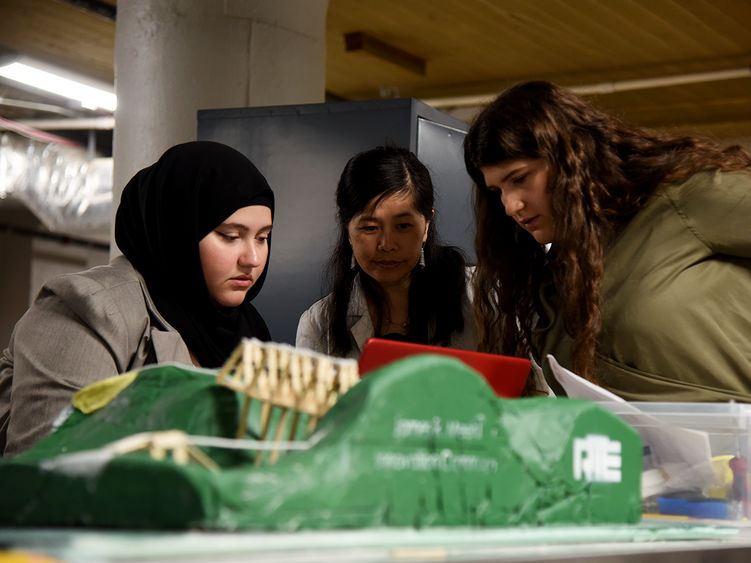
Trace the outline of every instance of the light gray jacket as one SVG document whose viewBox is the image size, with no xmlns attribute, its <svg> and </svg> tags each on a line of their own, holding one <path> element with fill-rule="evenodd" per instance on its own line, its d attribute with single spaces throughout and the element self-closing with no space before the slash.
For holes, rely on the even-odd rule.
<svg viewBox="0 0 751 563">
<path fill-rule="evenodd" d="M 297 347 L 310 349 L 325 354 L 331 354 L 333 344 L 330 340 L 328 330 L 323 318 L 324 305 L 332 296 L 328 295 L 315 303 L 302 314 L 297 327 L 296 342 Z M 348 307 L 347 324 L 353 341 L 355 345 L 346 357 L 358 359 L 367 340 L 375 335 L 375 331 L 358 275 L 355 280 Z M 449 343 L 449 347 L 473 351 L 477 350 L 478 341 L 469 290 L 471 286 L 468 280 L 467 287 L 468 291 L 463 300 L 463 308 L 464 328 L 462 332 L 453 334 Z M 472 274 L 472 269 L 468 268 L 468 279 Z"/>
<path fill-rule="evenodd" d="M 77 273 L 58 276 L 44 285 L 30 308 L 16 324 L 7 349 L 0 356 L 0 451 L 7 455 L 26 450 L 49 432 L 53 423 L 63 409 L 70 404 L 73 394 L 89 384 L 149 364 L 173 361 L 191 366 L 188 349 L 178 332 L 169 325 L 156 310 L 141 276 L 124 257 L 120 256 L 107 265 Z"/>
</svg>

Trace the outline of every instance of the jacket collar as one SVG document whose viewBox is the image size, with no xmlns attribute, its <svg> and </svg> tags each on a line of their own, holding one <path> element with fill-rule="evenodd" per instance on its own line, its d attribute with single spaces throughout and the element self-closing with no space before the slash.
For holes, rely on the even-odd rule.
<svg viewBox="0 0 751 563">
<path fill-rule="evenodd" d="M 150 328 L 148 333 L 152 343 L 157 364 L 169 360 L 191 366 L 193 365 L 187 346 L 178 332 L 164 318 L 155 307 L 145 282 L 141 275 L 124 256 L 116 256 L 110 264 L 117 269 L 130 270 L 139 282 L 150 320 Z"/>
</svg>

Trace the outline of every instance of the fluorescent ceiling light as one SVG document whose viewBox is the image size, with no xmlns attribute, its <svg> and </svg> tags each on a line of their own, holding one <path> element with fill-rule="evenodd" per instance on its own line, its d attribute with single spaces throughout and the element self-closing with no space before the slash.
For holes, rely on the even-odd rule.
<svg viewBox="0 0 751 563">
<path fill-rule="evenodd" d="M 107 85 L 95 86 L 93 81 L 84 79 L 75 79 L 63 71 L 55 71 L 44 65 L 20 59 L 0 67 L 0 75 L 14 81 L 80 102 L 83 107 L 91 110 L 102 109 L 114 112 L 117 104 L 116 97 L 113 91 L 107 89 Z"/>
</svg>

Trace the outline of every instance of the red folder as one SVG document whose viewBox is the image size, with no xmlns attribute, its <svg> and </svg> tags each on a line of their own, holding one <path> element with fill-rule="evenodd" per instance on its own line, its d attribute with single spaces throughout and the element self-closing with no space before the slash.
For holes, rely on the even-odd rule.
<svg viewBox="0 0 751 563">
<path fill-rule="evenodd" d="M 497 395 L 506 398 L 514 398 L 520 396 L 530 371 L 531 364 L 528 359 L 442 347 L 376 338 L 370 338 L 366 343 L 359 360 L 359 371 L 361 377 L 376 369 L 399 359 L 416 354 L 436 354 L 445 355 L 457 358 L 481 374 Z"/>
</svg>

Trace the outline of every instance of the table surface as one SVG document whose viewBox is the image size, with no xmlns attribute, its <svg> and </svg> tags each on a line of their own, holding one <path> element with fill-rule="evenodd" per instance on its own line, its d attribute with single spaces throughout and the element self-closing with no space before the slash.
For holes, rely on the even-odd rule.
<svg viewBox="0 0 751 563">
<path fill-rule="evenodd" d="M 462 528 L 392 529 L 280 532 L 220 532 L 198 531 L 172 532 L 144 531 L 110 531 L 85 528 L 10 528 L 0 529 L 0 549 L 39 553 L 69 563 L 149 562 L 170 563 L 179 561 L 188 563 L 256 561 L 274 563 L 366 561 L 370 562 L 469 561 L 593 561 L 613 563 L 639 561 L 690 563 L 717 559 L 730 563 L 751 561 L 751 527 L 709 524 L 700 522 L 658 521 L 645 520 L 635 526 L 602 526 L 472 529 Z"/>
</svg>

